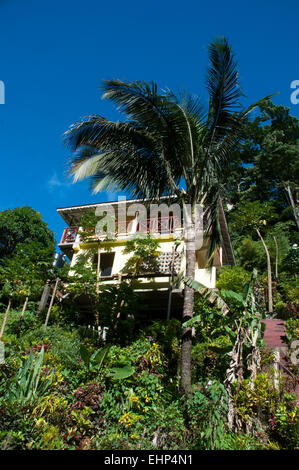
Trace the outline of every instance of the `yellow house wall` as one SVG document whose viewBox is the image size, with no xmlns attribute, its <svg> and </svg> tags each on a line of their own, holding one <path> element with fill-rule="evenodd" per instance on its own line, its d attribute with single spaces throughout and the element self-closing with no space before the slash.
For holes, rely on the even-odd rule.
<svg viewBox="0 0 299 470">
<path fill-rule="evenodd" d="M 100 253 L 114 252 L 115 254 L 112 270 L 112 275 L 117 275 L 121 273 L 127 261 L 133 255 L 122 253 L 126 245 L 125 240 L 117 240 L 110 242 L 101 242 L 100 249 Z M 195 280 L 210 288 L 214 288 L 216 283 L 216 266 L 206 269 L 204 268 L 207 258 L 206 246 L 203 246 L 197 253 L 197 263 L 195 271 Z M 169 276 L 157 277 L 153 278 L 139 278 L 135 285 L 136 289 L 140 290 L 157 289 L 168 289 L 169 281 Z M 81 243 L 79 242 L 74 245 L 74 254 L 71 263 L 71 269 L 76 263 L 80 254 L 88 252 L 93 256 L 98 253 L 98 243 Z M 167 238 L 159 237 L 159 252 L 171 252 L 174 245 L 174 239 L 168 236 Z M 185 244 L 183 240 L 176 250 L 182 254 L 181 272 L 185 272 L 186 263 L 185 248 Z M 105 280 L 105 284 L 115 284 L 119 281 L 116 279 Z M 88 264 L 92 262 L 90 257 Z M 183 284 L 179 288 L 183 288 Z M 216 263 L 219 260 L 215 259 Z"/>
</svg>

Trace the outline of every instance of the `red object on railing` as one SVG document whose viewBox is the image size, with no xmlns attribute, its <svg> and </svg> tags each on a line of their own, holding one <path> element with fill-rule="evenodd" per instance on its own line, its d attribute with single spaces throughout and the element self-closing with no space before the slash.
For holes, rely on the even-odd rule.
<svg viewBox="0 0 299 470">
<path fill-rule="evenodd" d="M 67 243 L 71 243 L 75 242 L 76 237 L 78 232 L 79 227 L 75 226 L 71 226 L 73 227 L 67 227 L 65 228 L 61 239 L 60 244 Z"/>
</svg>

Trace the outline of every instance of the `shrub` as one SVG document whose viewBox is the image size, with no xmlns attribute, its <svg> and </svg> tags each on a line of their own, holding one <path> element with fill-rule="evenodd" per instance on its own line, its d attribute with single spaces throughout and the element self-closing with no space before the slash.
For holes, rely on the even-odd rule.
<svg viewBox="0 0 299 470">
<path fill-rule="evenodd" d="M 274 434 L 281 444 L 281 448 L 293 450 L 294 449 L 299 448 L 299 407 L 294 405 L 291 400 L 288 400 L 289 397 L 286 393 L 285 397 L 286 399 L 284 403 L 282 403 L 276 411 L 273 418 L 270 421 L 270 425 Z M 296 397 L 295 396 L 291 396 L 291 399 Z"/>
<path fill-rule="evenodd" d="M 271 377 L 271 373 L 259 373 L 252 387 L 249 379 L 243 380 L 239 389 L 235 393 L 233 399 L 235 407 L 242 422 L 245 425 L 253 420 L 258 420 L 266 425 L 279 405 L 281 393 L 282 385 L 280 382 L 280 389 L 277 390 L 274 385 L 273 377 Z"/>
<path fill-rule="evenodd" d="M 157 405 L 150 408 L 146 416 L 146 423 L 145 421 L 146 429 L 145 436 L 150 443 L 150 448 L 156 448 L 164 450 L 173 449 L 185 449 L 187 444 L 187 431 L 184 418 L 182 403 L 178 400 L 166 405 Z"/>
<path fill-rule="evenodd" d="M 33 419 L 31 417 L 32 405 L 28 404 L 24 405 L 19 403 L 11 403 L 7 402 L 4 404 L 0 404 L 0 450 L 7 450 L 13 449 L 20 450 L 27 450 L 27 444 L 32 440 L 34 433 L 34 428 L 35 424 Z"/>
<path fill-rule="evenodd" d="M 242 293 L 245 284 L 249 283 L 251 275 L 250 273 L 241 267 L 237 266 L 228 266 L 223 268 L 222 268 L 221 272 L 218 278 L 216 286 L 219 290 L 230 290 L 236 292 Z"/>
<path fill-rule="evenodd" d="M 21 308 L 19 311 L 15 310 L 10 310 L 8 317 L 7 322 L 5 329 L 5 335 L 12 335 L 17 336 L 20 330 L 20 324 Z M 36 316 L 36 314 L 30 311 L 26 310 L 24 316 L 22 320 L 22 326 L 21 335 L 39 326 L 39 320 Z M 0 318 L 4 316 L 3 314 L 0 314 Z M 2 318 L 0 324 L 2 324 Z"/>
<path fill-rule="evenodd" d="M 228 397 L 223 385 L 216 381 L 210 381 L 205 385 L 200 385 L 201 391 L 194 390 L 192 397 L 186 402 L 189 421 L 189 427 L 191 435 L 192 448 L 197 449 L 219 450 L 231 448 L 230 437 L 226 428 L 228 405 Z"/>
<path fill-rule="evenodd" d="M 286 321 L 286 327 L 288 338 L 290 342 L 297 340 L 299 340 L 299 318 L 291 318 Z"/>
<path fill-rule="evenodd" d="M 80 339 L 76 330 L 71 332 L 62 327 L 53 325 L 47 327 L 46 331 L 44 331 L 43 327 L 29 331 L 22 337 L 23 341 L 27 341 L 30 345 L 34 344 L 43 343 L 51 344 L 51 353 L 56 356 L 64 367 L 72 369 L 79 367 L 78 362 L 80 358 Z"/>
</svg>

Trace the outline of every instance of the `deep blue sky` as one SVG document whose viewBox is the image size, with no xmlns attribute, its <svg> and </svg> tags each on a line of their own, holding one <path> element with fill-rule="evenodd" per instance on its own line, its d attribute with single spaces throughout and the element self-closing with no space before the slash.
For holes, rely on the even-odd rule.
<svg viewBox="0 0 299 470">
<path fill-rule="evenodd" d="M 0 78 L 6 85 L 6 103 L 0 106 L 0 123 L 1 191 L 0 210 L 28 205 L 39 211 L 59 240 L 65 224 L 56 211 L 57 207 L 109 200 L 115 196 L 104 193 L 94 196 L 89 193 L 87 182 L 73 184 L 65 176 L 68 153 L 62 142 L 62 135 L 73 122 L 88 114 L 98 113 L 112 119 L 119 118 L 111 104 L 100 99 L 99 87 L 102 79 L 117 78 L 128 80 L 155 80 L 161 88 L 182 89 L 199 95 L 206 99 L 204 84 L 207 61 L 206 45 L 217 36 L 224 35 L 228 37 L 238 59 L 241 82 L 246 96 L 245 105 L 273 92 L 281 92 L 273 101 L 290 107 L 293 115 L 299 117 L 299 106 L 290 103 L 290 82 L 299 78 L 298 55 L 298 25 L 299 15 L 298 0 L 215 0 L 211 2 L 196 0 L 113 1 L 109 2 L 68 0 L 0 0 Z"/>
</svg>

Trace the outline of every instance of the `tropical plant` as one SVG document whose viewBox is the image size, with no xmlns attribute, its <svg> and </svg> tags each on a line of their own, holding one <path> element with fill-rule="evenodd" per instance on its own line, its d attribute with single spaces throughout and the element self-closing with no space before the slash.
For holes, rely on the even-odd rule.
<svg viewBox="0 0 299 470">
<path fill-rule="evenodd" d="M 208 70 L 207 87 L 210 98 L 208 112 L 204 111 L 200 100 L 192 95 L 182 95 L 176 96 L 170 91 L 160 94 L 156 83 L 134 82 L 124 82 L 120 80 L 111 80 L 103 82 L 104 96 L 114 102 L 126 116 L 125 122 L 112 122 L 99 115 L 89 116 L 84 120 L 71 126 L 64 136 L 74 153 L 69 168 L 76 181 L 90 176 L 93 193 L 114 188 L 130 192 L 135 197 L 154 199 L 164 195 L 175 196 L 180 204 L 190 204 L 191 210 L 187 215 L 186 232 L 187 276 L 193 278 L 195 270 L 195 250 L 194 245 L 197 204 L 202 203 L 207 211 L 208 220 L 207 229 L 211 234 L 209 252 L 211 262 L 216 248 L 221 242 L 221 234 L 219 221 L 219 213 L 222 209 L 221 201 L 224 190 L 223 176 L 229 163 L 231 151 L 238 140 L 243 123 L 248 114 L 258 103 L 245 110 L 241 109 L 240 104 L 241 91 L 235 59 L 227 40 L 223 38 L 212 42 L 208 47 L 210 64 Z M 191 329 L 182 327 L 181 367 L 181 391 L 189 394 L 191 390 Z M 194 291 L 186 285 L 184 297 L 183 322 L 187 321 L 193 314 Z"/>
<path fill-rule="evenodd" d="M 110 348 L 110 345 L 106 345 L 105 347 L 98 349 L 94 352 L 90 353 L 86 346 L 82 343 L 80 346 L 80 355 L 83 362 L 88 369 L 90 369 L 94 368 L 98 370 L 100 370 L 106 358 Z"/>
<path fill-rule="evenodd" d="M 226 416 L 228 408 L 228 397 L 225 389 L 223 385 L 215 381 L 211 381 L 204 386 L 204 392 L 195 391 L 192 396 L 187 402 L 187 410 L 189 414 L 189 424 L 195 439 L 195 449 L 207 449 L 212 450 L 227 449 L 231 448 L 231 440 L 227 434 L 226 423 Z"/>
<path fill-rule="evenodd" d="M 42 348 L 36 359 L 34 355 L 32 348 L 28 357 L 20 366 L 15 376 L 10 383 L 5 396 L 4 395 L 4 400 L 8 400 L 10 402 L 18 402 L 22 404 L 30 403 L 37 399 L 40 396 L 44 395 L 53 382 L 53 373 L 48 376 L 41 377 L 44 355 L 44 346 Z"/>
</svg>

